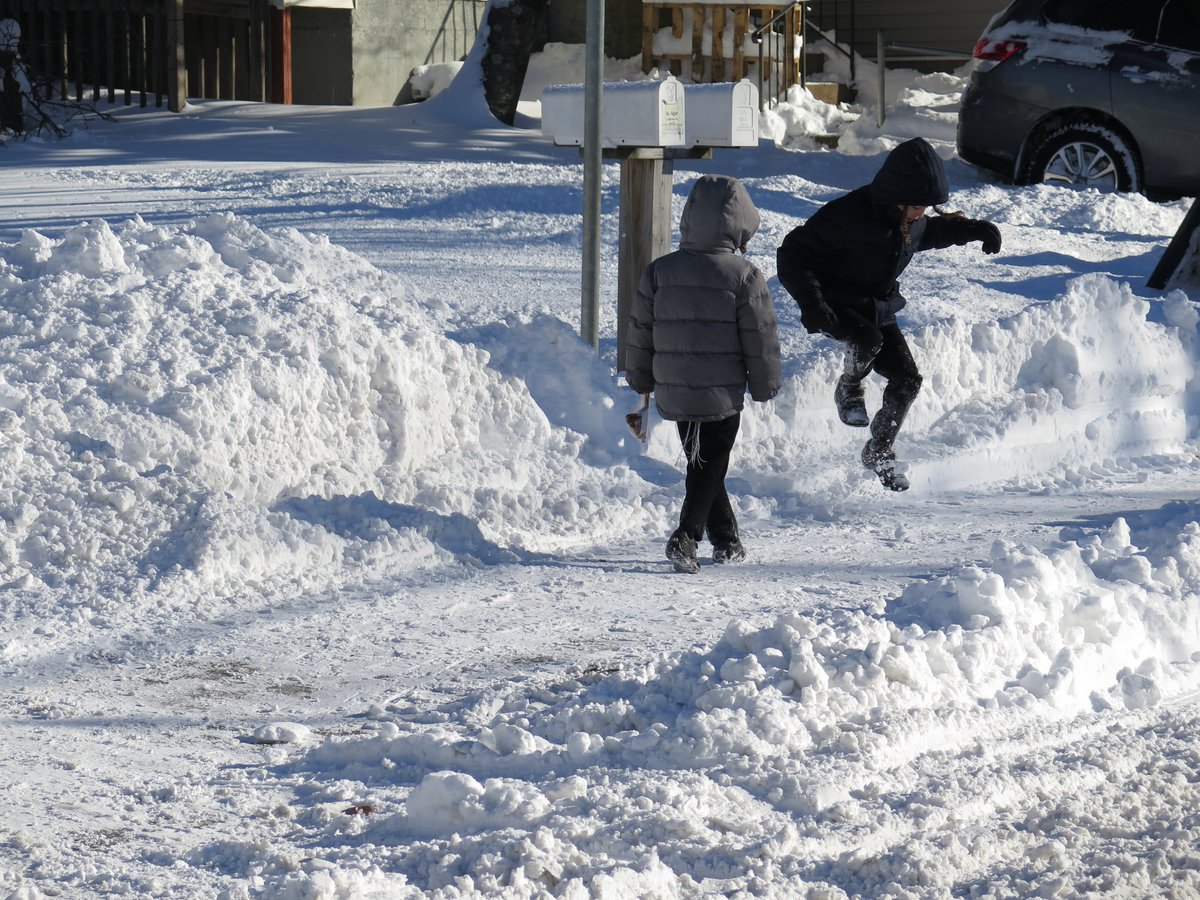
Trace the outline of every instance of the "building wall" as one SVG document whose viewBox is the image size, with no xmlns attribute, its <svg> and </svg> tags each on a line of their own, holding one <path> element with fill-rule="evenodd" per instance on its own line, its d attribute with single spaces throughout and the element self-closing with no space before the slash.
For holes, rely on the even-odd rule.
<svg viewBox="0 0 1200 900">
<path fill-rule="evenodd" d="M 883 29 L 885 42 L 910 44 L 958 52 L 968 56 L 991 17 L 1007 6 L 1006 0 L 908 0 L 904 3 L 893 0 L 856 0 L 854 48 L 862 57 L 874 60 L 877 55 L 877 30 Z M 849 1 L 814 3 L 811 8 L 813 20 L 824 29 L 836 28 L 839 44 L 850 41 Z M 949 61 L 943 68 L 954 68 L 962 62 Z M 904 65 L 898 52 L 894 56 L 897 65 Z M 833 14 L 834 8 L 839 8 L 836 23 Z"/>
<path fill-rule="evenodd" d="M 354 104 L 359 105 L 389 105 L 413 100 L 408 83 L 413 68 L 423 65 L 464 60 L 473 45 L 479 24 L 483 21 L 485 0 L 358 0 L 354 16 Z"/>
<path fill-rule="evenodd" d="M 297 104 L 328 105 L 350 105 L 353 101 L 353 70 L 351 58 L 351 11 L 300 7 L 293 7 L 290 11 L 292 26 L 292 70 L 293 102 Z"/>
<path fill-rule="evenodd" d="M 855 49 L 862 57 L 874 60 L 877 54 L 877 30 L 882 28 L 887 42 L 912 44 L 969 54 L 990 18 L 1007 5 L 1006 0 L 815 0 L 809 4 L 810 14 L 821 28 L 837 28 L 840 44 L 850 40 L 850 7 L 855 6 Z M 623 59 L 641 55 L 642 0 L 605 0 L 606 34 L 606 55 Z M 550 41 L 582 44 L 585 39 L 586 0 L 550 0 Z M 951 61 L 940 68 L 954 68 L 961 64 Z"/>
<path fill-rule="evenodd" d="M 415 66 L 462 60 L 470 50 L 485 9 L 485 0 L 357 0 L 354 11 L 293 7 L 293 90 L 295 103 L 319 104 L 388 105 L 412 101 L 408 81 Z M 883 27 L 886 41 L 920 45 L 969 54 L 989 19 L 1005 5 L 1002 0 L 855 0 L 856 10 L 855 48 L 861 56 L 873 60 L 876 55 L 876 31 Z M 604 50 L 610 58 L 625 59 L 641 55 L 641 0 L 605 0 L 606 37 Z M 549 41 L 582 44 L 586 39 L 586 0 L 549 0 Z M 850 38 L 848 10 L 853 0 L 816 0 L 810 7 L 822 28 L 836 28 L 841 43 Z M 893 64 L 908 67 L 899 51 L 892 55 Z M 962 62 L 949 61 L 935 68 L 955 68 Z M 831 11 L 840 8 L 840 18 L 835 21 Z"/>
<path fill-rule="evenodd" d="M 296 6 L 291 8 L 293 56 L 293 100 L 298 104 L 385 106 L 413 100 L 408 84 L 412 70 L 421 65 L 462 60 L 472 48 L 486 0 L 357 0 L 353 10 L 326 9 Z"/>
</svg>

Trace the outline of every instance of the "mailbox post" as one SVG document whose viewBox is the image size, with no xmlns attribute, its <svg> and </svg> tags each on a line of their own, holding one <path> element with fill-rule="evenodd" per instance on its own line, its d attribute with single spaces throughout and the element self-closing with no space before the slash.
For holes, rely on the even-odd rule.
<svg viewBox="0 0 1200 900">
<path fill-rule="evenodd" d="M 712 159 L 712 149 L 705 147 L 680 148 L 640 147 L 623 150 L 605 150 L 605 157 L 620 159 L 620 201 L 619 216 L 616 369 L 624 372 L 628 320 L 641 276 L 647 264 L 671 251 L 671 238 L 674 221 L 672 206 L 674 160 L 679 159 Z"/>
<path fill-rule="evenodd" d="M 628 320 L 639 281 L 646 265 L 671 250 L 673 167 L 676 159 L 712 159 L 712 147 L 741 147 L 757 145 L 759 120 L 758 88 L 749 81 L 684 86 L 671 76 L 660 82 L 605 83 L 601 130 L 604 158 L 620 161 L 617 324 L 617 371 L 624 371 Z M 542 95 L 543 129 L 558 145 L 583 146 L 583 85 L 558 85 L 547 88 Z"/>
</svg>

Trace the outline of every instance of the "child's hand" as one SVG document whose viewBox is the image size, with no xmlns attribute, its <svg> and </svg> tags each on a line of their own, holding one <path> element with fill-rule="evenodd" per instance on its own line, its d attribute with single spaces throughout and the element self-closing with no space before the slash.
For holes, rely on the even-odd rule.
<svg viewBox="0 0 1200 900">
<path fill-rule="evenodd" d="M 641 396 L 641 405 L 637 410 L 626 415 L 626 423 L 631 434 L 644 444 L 648 439 L 648 413 L 650 394 L 644 392 Z"/>
<path fill-rule="evenodd" d="M 986 254 L 994 254 L 1000 251 L 1002 244 L 1001 235 L 997 225 L 985 220 L 974 220 L 968 223 L 968 232 L 973 240 L 979 240 L 982 244 L 982 251 Z"/>
<path fill-rule="evenodd" d="M 829 306 L 818 288 L 814 288 L 796 298 L 801 314 L 801 321 L 810 333 L 833 333 L 839 331 L 839 322 L 836 314 Z"/>
</svg>

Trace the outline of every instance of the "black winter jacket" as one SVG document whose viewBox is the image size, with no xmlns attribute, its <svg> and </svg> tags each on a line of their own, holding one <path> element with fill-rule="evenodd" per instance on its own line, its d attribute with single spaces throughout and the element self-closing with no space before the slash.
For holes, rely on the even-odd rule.
<svg viewBox="0 0 1200 900">
<path fill-rule="evenodd" d="M 948 200 L 948 186 L 940 158 L 927 142 L 917 137 L 897 146 L 889 155 L 872 182 L 824 205 L 807 222 L 788 233 L 776 254 L 779 281 L 802 306 L 817 287 L 834 312 L 847 307 L 877 325 L 891 324 L 906 303 L 897 281 L 916 252 L 969 243 L 968 220 L 956 215 L 924 217 L 911 224 L 907 241 L 903 233 L 900 205 L 934 206 Z"/>
<path fill-rule="evenodd" d="M 638 392 L 654 391 L 657 409 L 664 419 L 676 421 L 718 421 L 742 410 L 747 387 L 754 401 L 771 400 L 781 387 L 781 363 L 773 302 L 761 270 L 736 252 L 750 240 L 760 224 L 759 214 L 741 183 L 727 176 L 707 175 L 696 181 L 681 216 L 681 249 L 650 262 L 643 274 L 631 309 L 626 354 L 626 380 Z"/>
</svg>

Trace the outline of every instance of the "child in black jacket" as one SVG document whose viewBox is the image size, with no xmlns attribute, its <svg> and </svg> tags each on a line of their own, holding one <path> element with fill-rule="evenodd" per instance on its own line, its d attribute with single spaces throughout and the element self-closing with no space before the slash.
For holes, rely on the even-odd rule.
<svg viewBox="0 0 1200 900">
<path fill-rule="evenodd" d="M 943 214 L 936 208 L 948 199 L 948 185 L 941 160 L 927 141 L 917 137 L 899 145 L 890 153 L 872 182 L 826 204 L 802 225 L 789 232 L 777 252 L 778 279 L 799 304 L 803 324 L 810 333 L 823 333 L 846 344 L 844 371 L 835 389 L 835 402 L 841 421 L 856 428 L 870 426 L 870 437 L 862 452 L 862 464 L 876 473 L 885 487 L 899 492 L 908 488 L 908 480 L 896 467 L 893 443 L 923 380 L 895 317 L 906 302 L 896 281 L 916 252 L 981 241 L 984 253 L 996 254 L 1002 245 L 998 227 L 987 221 L 967 219 L 960 214 Z M 866 413 L 862 383 L 872 370 L 887 380 L 880 409 L 872 420 Z M 930 206 L 940 214 L 934 218 L 924 216 Z"/>
</svg>

